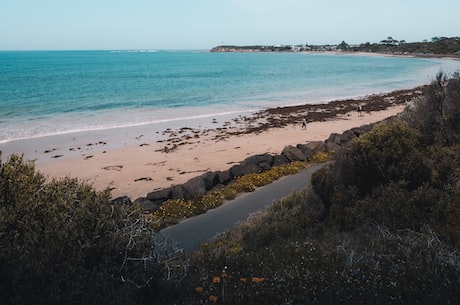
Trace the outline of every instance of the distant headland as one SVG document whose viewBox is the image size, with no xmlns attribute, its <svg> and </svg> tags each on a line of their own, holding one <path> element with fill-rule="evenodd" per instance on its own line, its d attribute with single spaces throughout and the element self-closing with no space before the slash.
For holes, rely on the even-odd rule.
<svg viewBox="0 0 460 305">
<path fill-rule="evenodd" d="M 433 37 L 430 41 L 426 40 L 419 42 L 407 42 L 404 40 L 397 40 L 390 37 L 388 37 L 377 43 L 370 43 L 368 42 L 356 45 L 349 44 L 344 41 L 335 45 L 311 45 L 307 44 L 299 45 L 274 45 L 270 46 L 266 45 L 241 46 L 229 45 L 223 45 L 212 48 L 209 52 L 358 52 L 377 53 L 399 55 L 428 56 L 426 57 L 439 56 L 460 57 L 460 37 Z"/>
</svg>

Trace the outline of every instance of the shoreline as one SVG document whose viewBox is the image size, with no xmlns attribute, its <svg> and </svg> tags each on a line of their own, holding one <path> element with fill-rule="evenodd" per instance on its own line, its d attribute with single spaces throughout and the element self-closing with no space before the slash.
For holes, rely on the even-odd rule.
<svg viewBox="0 0 460 305">
<path fill-rule="evenodd" d="M 402 112 L 408 101 L 422 93 L 422 86 L 411 89 L 372 95 L 359 99 L 336 100 L 323 104 L 308 104 L 266 109 L 247 116 L 212 118 L 206 125 L 201 121 L 179 121 L 174 124 L 143 125 L 133 127 L 55 136 L 37 139 L 23 140 L 16 143 L 16 149 L 29 160 L 35 159 L 36 169 L 49 177 L 74 177 L 91 184 L 98 190 L 111 189 L 113 198 L 125 195 L 133 199 L 144 196 L 150 192 L 183 183 L 208 171 L 224 170 L 252 155 L 267 153 L 279 154 L 285 146 L 301 144 L 313 141 L 324 141 L 333 133 L 341 133 L 351 128 L 379 121 Z M 308 116 L 307 130 L 303 130 L 300 123 L 304 115 Z M 359 117 L 356 111 L 357 105 L 362 105 L 364 115 Z M 21 147 L 29 150 L 28 155 Z"/>
</svg>

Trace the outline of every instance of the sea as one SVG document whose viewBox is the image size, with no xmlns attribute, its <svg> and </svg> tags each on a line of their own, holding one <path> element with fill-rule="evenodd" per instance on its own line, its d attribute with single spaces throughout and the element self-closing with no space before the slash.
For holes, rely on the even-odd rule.
<svg viewBox="0 0 460 305">
<path fill-rule="evenodd" d="M 85 131 L 196 119 L 204 119 L 253 112 L 268 108 L 309 103 L 321 103 L 341 98 L 355 97 L 401 89 L 406 89 L 431 82 L 439 71 L 450 73 L 460 70 L 460 61 L 444 59 L 336 54 L 328 53 L 214 53 L 206 51 L 118 50 L 101 51 L 0 51 L 0 143 L 23 139 Z"/>
</svg>

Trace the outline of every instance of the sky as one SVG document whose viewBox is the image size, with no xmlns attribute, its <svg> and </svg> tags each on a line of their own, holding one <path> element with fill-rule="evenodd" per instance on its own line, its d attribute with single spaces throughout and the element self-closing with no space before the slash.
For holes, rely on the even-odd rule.
<svg viewBox="0 0 460 305">
<path fill-rule="evenodd" d="M 380 41 L 388 37 L 409 42 L 426 40 L 439 36 L 460 36 L 460 1 L 455 0 L 252 0 L 0 0 L 0 50 L 98 50 L 141 49 L 209 49 L 218 45 L 254 45 L 337 44 L 344 41 L 350 44 Z"/>
</svg>

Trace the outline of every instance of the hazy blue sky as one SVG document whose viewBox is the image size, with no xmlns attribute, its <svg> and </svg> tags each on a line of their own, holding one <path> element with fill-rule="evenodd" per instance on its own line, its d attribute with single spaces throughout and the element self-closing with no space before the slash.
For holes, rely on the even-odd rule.
<svg viewBox="0 0 460 305">
<path fill-rule="evenodd" d="M 460 36 L 460 0 L 271 0 L 0 0 L 0 50 L 75 49 L 207 49 L 220 44 L 250 45 L 255 44 L 335 44 L 344 40 L 349 43 L 377 42 L 389 36 L 399 40 L 419 41 L 437 36 Z"/>
</svg>

